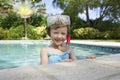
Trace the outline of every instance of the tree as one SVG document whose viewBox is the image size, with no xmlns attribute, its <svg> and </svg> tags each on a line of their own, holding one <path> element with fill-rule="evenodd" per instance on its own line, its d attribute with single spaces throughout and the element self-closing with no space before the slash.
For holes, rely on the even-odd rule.
<svg viewBox="0 0 120 80">
<path fill-rule="evenodd" d="M 4 13 L 2 14 L 7 13 L 11 11 L 14 11 L 14 8 L 16 11 L 16 5 L 19 5 L 21 3 L 25 3 L 26 2 L 31 3 L 31 7 L 34 9 L 35 13 L 43 15 L 44 14 L 46 14 L 46 11 L 45 4 L 41 4 L 39 3 L 43 0 L 0 0 L 0 13 Z"/>
<path fill-rule="evenodd" d="M 120 7 L 120 1 L 118 0 L 54 0 L 53 2 L 53 6 L 55 7 L 59 7 L 65 11 L 63 12 L 68 14 L 73 16 L 71 17 L 75 17 L 73 19 L 74 21 L 76 16 L 77 18 L 79 14 L 79 13 L 87 15 L 86 16 L 86 22 L 89 24 L 87 25 L 92 25 L 90 24 L 94 25 L 91 27 L 96 27 L 101 21 L 105 20 L 109 19 L 108 20 L 112 22 L 117 21 L 119 20 L 120 14 L 119 15 Z M 98 12 L 99 16 L 91 23 L 91 19 L 89 18 L 91 14 L 91 13 L 88 12 L 91 10 L 96 10 L 100 12 Z"/>
<path fill-rule="evenodd" d="M 27 28 L 26 30 L 27 26 L 27 23 L 26 18 L 29 18 L 33 13 L 33 11 L 30 6 L 29 6 L 24 3 L 22 3 L 18 10 L 18 13 L 21 17 L 22 18 L 24 19 L 24 39 L 27 39 Z"/>
<path fill-rule="evenodd" d="M 55 7 L 59 7 L 64 10 L 64 13 L 67 13 L 72 16 L 72 18 L 74 21 L 77 16 L 78 18 L 79 13 L 87 15 L 86 16 L 86 21 L 90 26 L 89 12 L 89 8 L 95 3 L 97 2 L 94 0 L 54 0 L 53 3 L 54 8 Z"/>
<path fill-rule="evenodd" d="M 39 11 L 42 15 L 42 12 L 46 9 L 40 8 L 45 6 L 43 5 L 41 5 L 41 7 L 35 5 L 35 2 L 31 1 L 33 2 L 27 2 L 24 0 L 22 0 L 21 3 L 18 8 L 16 8 L 14 9 L 18 11 L 16 11 L 21 17 L 22 18 L 24 19 L 24 39 L 27 39 L 27 23 L 26 19 L 30 17 L 33 13 L 37 13 Z M 19 3 L 20 3 L 20 2 L 19 1 Z"/>
<path fill-rule="evenodd" d="M 1 7 L 0 8 L 2 13 L 8 13 L 10 8 L 13 9 L 10 11 L 13 11 L 19 14 L 21 18 L 24 18 L 24 36 L 26 40 L 27 38 L 27 28 L 26 30 L 27 26 L 27 23 L 26 18 L 29 18 L 33 13 L 38 15 L 42 15 L 46 14 L 46 11 L 45 4 L 40 4 L 41 0 L 2 0 L 1 2 L 0 0 L 0 5 Z"/>
<path fill-rule="evenodd" d="M 5 14 L 10 12 L 12 8 L 12 6 L 8 3 L 7 2 L 11 1 L 9 0 L 0 0 L 0 12 L 1 14 Z"/>
</svg>

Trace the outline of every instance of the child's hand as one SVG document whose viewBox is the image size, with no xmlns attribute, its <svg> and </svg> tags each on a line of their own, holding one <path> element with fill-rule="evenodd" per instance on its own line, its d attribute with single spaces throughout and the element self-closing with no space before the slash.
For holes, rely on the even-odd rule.
<svg viewBox="0 0 120 80">
<path fill-rule="evenodd" d="M 72 62 L 74 60 L 70 59 L 65 59 L 63 60 L 59 61 L 61 62 Z"/>
<path fill-rule="evenodd" d="M 88 56 L 85 58 L 90 59 L 95 59 L 97 57 L 93 56 Z"/>
</svg>

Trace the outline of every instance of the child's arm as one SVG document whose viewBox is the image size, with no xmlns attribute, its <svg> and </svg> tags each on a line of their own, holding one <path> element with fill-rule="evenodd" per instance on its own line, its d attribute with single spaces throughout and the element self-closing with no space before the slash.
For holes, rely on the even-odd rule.
<svg viewBox="0 0 120 80">
<path fill-rule="evenodd" d="M 43 48 L 42 50 L 41 48 L 40 54 L 41 64 L 48 64 L 48 53 L 46 49 L 47 48 Z"/>
<path fill-rule="evenodd" d="M 70 47 L 70 57 L 72 60 L 73 61 L 77 60 L 77 59 L 72 49 Z"/>
</svg>

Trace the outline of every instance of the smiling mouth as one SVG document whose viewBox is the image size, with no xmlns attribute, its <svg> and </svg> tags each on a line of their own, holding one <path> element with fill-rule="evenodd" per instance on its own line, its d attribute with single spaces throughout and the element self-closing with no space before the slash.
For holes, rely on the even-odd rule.
<svg viewBox="0 0 120 80">
<path fill-rule="evenodd" d="M 56 42 L 62 42 L 62 40 L 56 40 Z"/>
<path fill-rule="evenodd" d="M 54 40 L 58 43 L 64 42 L 61 40 Z"/>
</svg>

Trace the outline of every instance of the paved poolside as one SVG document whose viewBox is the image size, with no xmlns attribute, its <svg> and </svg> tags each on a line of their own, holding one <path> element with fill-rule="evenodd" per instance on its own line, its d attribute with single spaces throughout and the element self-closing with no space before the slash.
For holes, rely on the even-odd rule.
<svg viewBox="0 0 120 80">
<path fill-rule="evenodd" d="M 117 54 L 113 55 L 105 56 L 94 59 L 79 60 L 74 62 L 68 63 L 60 63 L 49 65 L 41 65 L 32 67 L 30 66 L 18 67 L 20 68 L 6 69 L 0 70 L 0 80 L 120 80 L 120 54 Z M 119 43 L 113 43 L 115 42 L 110 43 L 102 42 L 96 42 L 96 44 L 94 43 L 96 45 L 102 45 L 102 44 L 106 46 L 111 46 L 109 45 L 116 47 L 120 47 Z M 90 42 L 78 41 L 77 42 L 77 43 L 90 44 L 90 43 L 92 44 L 94 42 Z M 73 41 L 75 44 L 76 42 L 77 41 Z M 34 41 L 33 43 L 35 43 Z"/>
<path fill-rule="evenodd" d="M 91 45 L 103 46 L 106 47 L 104 46 L 109 47 L 107 46 L 112 47 L 119 47 L 120 49 L 120 42 L 110 42 L 100 41 L 102 42 L 98 41 L 93 41 L 87 40 L 89 41 L 85 40 L 86 41 L 82 40 L 71 40 L 72 43 L 82 44 Z"/>
<path fill-rule="evenodd" d="M 89 45 L 93 45 L 104 46 L 108 47 L 107 46 L 111 47 L 109 46 L 115 47 L 119 47 L 120 49 L 120 42 L 107 42 L 101 41 L 103 42 L 97 41 L 93 41 L 87 40 L 89 41 L 85 40 L 71 40 L 71 43 L 84 44 Z M 0 40 L 0 45 L 2 43 L 7 44 L 11 43 L 14 44 L 18 43 L 23 44 L 34 44 L 41 43 L 42 41 L 43 45 L 45 43 L 46 45 L 46 41 L 49 42 L 51 41 L 47 40 Z"/>
</svg>

